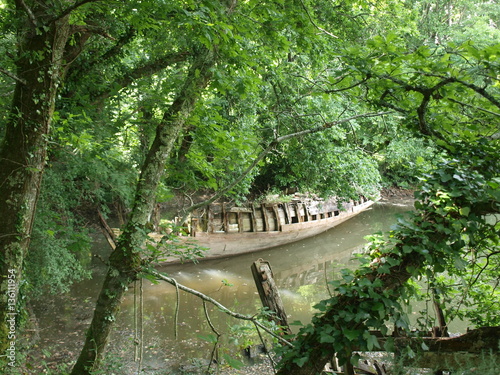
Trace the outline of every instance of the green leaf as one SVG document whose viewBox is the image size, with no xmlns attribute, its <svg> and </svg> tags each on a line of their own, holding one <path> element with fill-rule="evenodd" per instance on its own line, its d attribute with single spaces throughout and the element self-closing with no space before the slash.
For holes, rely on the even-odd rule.
<svg viewBox="0 0 500 375">
<path fill-rule="evenodd" d="M 240 369 L 244 367 L 244 363 L 243 363 L 237 359 L 230 357 L 228 354 L 224 353 L 223 356 L 224 359 L 229 366 L 236 369 Z"/>
<path fill-rule="evenodd" d="M 303 367 L 305 363 L 309 360 L 309 357 L 307 355 L 306 357 L 294 358 L 293 361 L 296 364 L 300 367 Z"/>
<path fill-rule="evenodd" d="M 343 334 L 349 341 L 353 341 L 362 335 L 360 330 L 357 330 L 343 329 Z"/>
<path fill-rule="evenodd" d="M 209 335 L 197 335 L 197 337 L 201 339 L 210 343 L 214 344 L 218 342 L 218 338 L 216 335 L 212 334 L 207 334 Z"/>
<path fill-rule="evenodd" d="M 357 366 L 361 358 L 360 354 L 356 353 L 352 355 L 350 359 L 350 363 L 355 366 Z"/>
<path fill-rule="evenodd" d="M 371 334 L 367 331 L 364 332 L 363 337 L 365 338 L 368 350 L 372 352 L 373 348 L 380 348 L 380 345 L 378 341 L 377 337 Z"/>
<path fill-rule="evenodd" d="M 468 216 L 471 210 L 471 208 L 469 207 L 461 207 L 459 211 L 462 216 Z"/>
</svg>

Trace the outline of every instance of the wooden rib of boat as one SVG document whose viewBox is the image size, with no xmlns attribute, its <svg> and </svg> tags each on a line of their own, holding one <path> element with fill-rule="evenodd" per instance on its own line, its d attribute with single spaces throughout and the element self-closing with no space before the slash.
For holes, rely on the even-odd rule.
<svg viewBox="0 0 500 375">
<path fill-rule="evenodd" d="M 347 220 L 370 207 L 374 202 L 364 197 L 357 201 L 352 201 L 339 204 L 334 199 L 326 200 L 303 198 L 299 197 L 285 203 L 263 203 L 259 205 L 250 205 L 246 207 L 237 206 L 221 203 L 210 205 L 200 216 L 192 218 L 190 234 L 192 239 L 196 240 L 198 245 L 208 248 L 204 258 L 215 258 L 240 254 L 261 250 L 293 242 L 319 234 Z"/>
</svg>

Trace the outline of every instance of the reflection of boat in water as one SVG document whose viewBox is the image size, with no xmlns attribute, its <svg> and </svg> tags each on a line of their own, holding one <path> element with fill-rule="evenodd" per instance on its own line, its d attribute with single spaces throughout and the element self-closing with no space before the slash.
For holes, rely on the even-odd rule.
<svg viewBox="0 0 500 375">
<path fill-rule="evenodd" d="M 363 243 L 356 246 L 338 251 L 327 253 L 304 262 L 298 262 L 295 266 L 284 269 L 276 266 L 275 276 L 281 287 L 288 288 L 296 288 L 302 285 L 310 285 L 319 283 L 324 284 L 325 275 L 327 274 L 331 276 L 334 271 L 339 271 L 343 268 L 348 268 L 352 267 L 353 261 L 353 254 L 357 252 L 361 252 L 367 244 Z"/>
<path fill-rule="evenodd" d="M 199 245 L 209 249 L 205 254 L 205 258 L 215 258 L 251 252 L 286 244 L 319 234 L 351 218 L 371 206 L 374 202 L 361 196 L 359 201 L 340 203 L 333 199 L 325 200 L 306 198 L 294 198 L 290 202 L 268 203 L 263 203 L 257 206 L 253 205 L 245 207 L 223 204 L 211 204 L 203 213 L 192 219 L 191 236 Z"/>
</svg>

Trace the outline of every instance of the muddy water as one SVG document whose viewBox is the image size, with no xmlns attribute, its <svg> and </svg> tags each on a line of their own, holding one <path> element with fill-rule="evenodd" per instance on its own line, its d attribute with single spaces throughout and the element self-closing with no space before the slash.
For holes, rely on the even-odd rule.
<svg viewBox="0 0 500 375">
<path fill-rule="evenodd" d="M 258 312 L 261 305 L 250 270 L 251 263 L 261 258 L 271 264 L 290 322 L 297 321 L 307 323 L 314 311 L 313 305 L 328 295 L 326 280 L 332 280 L 340 269 L 353 265 L 352 254 L 361 250 L 365 243 L 364 237 L 374 232 L 386 230 L 396 221 L 396 215 L 411 210 L 411 205 L 379 203 L 371 208 L 346 222 L 318 236 L 292 244 L 230 258 L 204 261 L 198 264 L 170 265 L 162 269 L 180 283 L 209 295 L 230 309 L 240 313 L 252 315 Z M 138 365 L 133 362 L 136 349 L 142 348 L 142 367 L 151 371 L 179 365 L 189 358 L 209 358 L 213 346 L 209 341 L 214 334 L 206 319 L 207 313 L 214 328 L 222 335 L 220 339 L 235 346 L 231 350 L 235 351 L 258 339 L 241 321 L 237 321 L 220 312 L 217 308 L 208 305 L 206 311 L 198 298 L 181 291 L 178 296 L 175 287 L 165 283 L 155 284 L 145 280 L 131 287 L 124 300 L 110 343 L 111 353 L 127 359 L 115 366 L 126 366 L 116 373 L 129 373 Z M 104 266 L 96 259 L 94 266 L 94 278 L 75 286 L 67 295 L 48 298 L 34 307 L 40 330 L 38 350 L 44 349 L 50 352 L 46 359 L 49 364 L 59 360 L 70 361 L 78 354 L 84 335 L 105 270 Z M 98 240 L 94 251 L 102 253 L 108 251 L 106 242 Z"/>
</svg>

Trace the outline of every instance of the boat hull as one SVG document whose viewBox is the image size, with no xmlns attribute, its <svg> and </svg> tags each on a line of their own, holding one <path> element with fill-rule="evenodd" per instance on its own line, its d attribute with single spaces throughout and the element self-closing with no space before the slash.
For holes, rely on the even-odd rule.
<svg viewBox="0 0 500 375">
<path fill-rule="evenodd" d="M 235 255 L 257 251 L 298 241 L 321 233 L 342 223 L 370 207 L 375 202 L 368 200 L 364 202 L 356 205 L 352 204 L 347 205 L 343 211 L 339 211 L 337 215 L 332 217 L 326 217 L 321 219 L 280 225 L 279 230 L 255 232 L 224 232 L 218 233 L 196 232 L 190 241 L 208 249 L 204 254 L 204 259 L 211 259 Z"/>
</svg>

